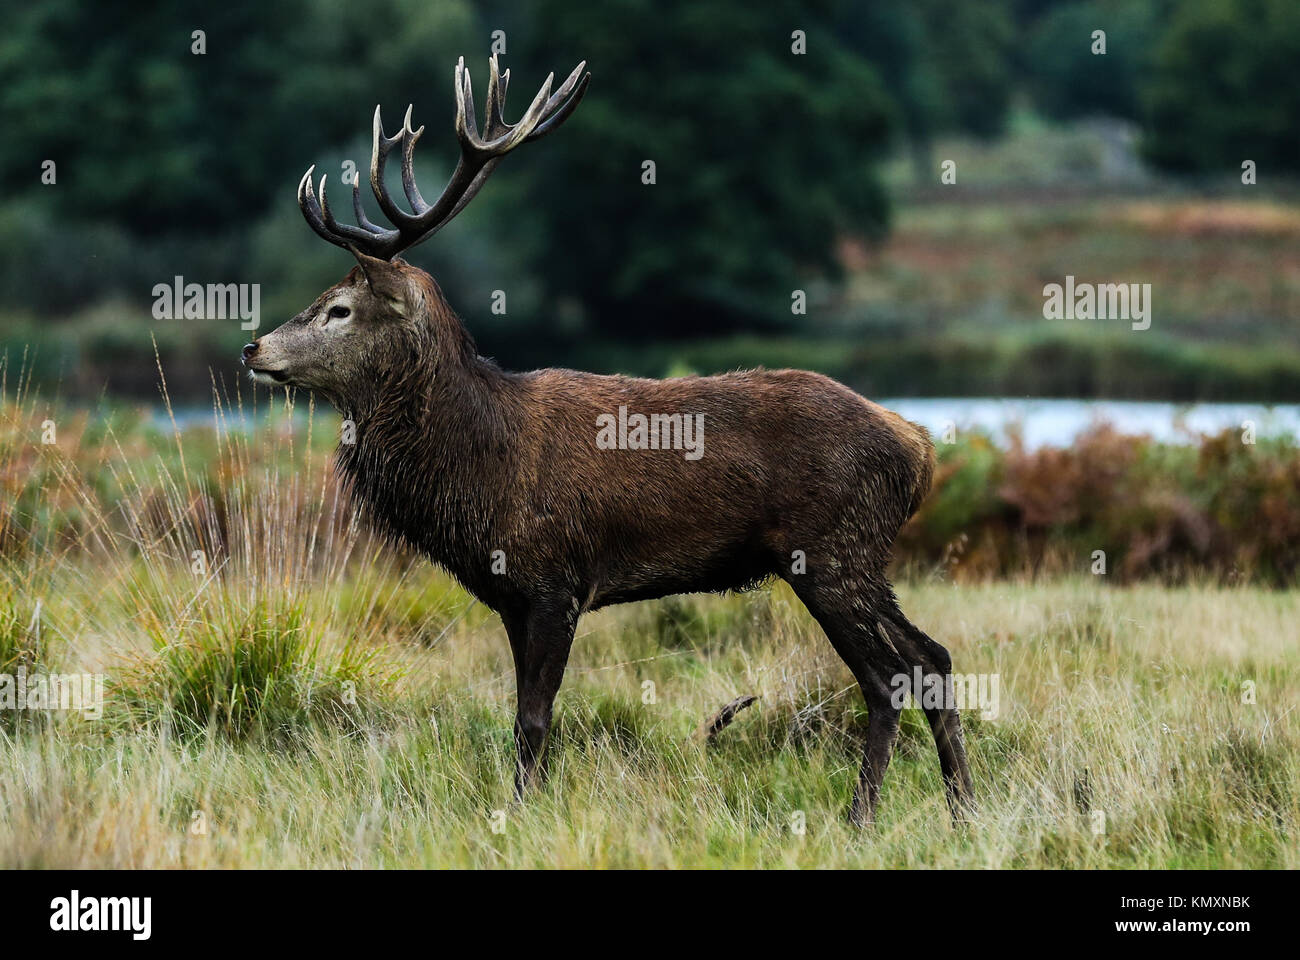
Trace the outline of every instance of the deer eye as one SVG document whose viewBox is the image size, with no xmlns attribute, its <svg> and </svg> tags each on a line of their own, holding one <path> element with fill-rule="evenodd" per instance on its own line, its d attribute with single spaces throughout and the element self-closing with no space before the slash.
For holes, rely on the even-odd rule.
<svg viewBox="0 0 1300 960">
<path fill-rule="evenodd" d="M 328 310 L 327 315 L 329 318 L 340 319 L 348 317 L 351 312 L 349 307 L 342 305 L 335 305 Z"/>
</svg>

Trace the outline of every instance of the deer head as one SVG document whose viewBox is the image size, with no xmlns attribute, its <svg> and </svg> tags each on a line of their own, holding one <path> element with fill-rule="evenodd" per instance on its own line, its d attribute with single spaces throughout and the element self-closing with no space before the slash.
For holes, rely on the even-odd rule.
<svg viewBox="0 0 1300 960">
<path fill-rule="evenodd" d="M 426 240 L 454 218 L 471 200 L 507 153 L 554 130 L 568 118 L 584 95 L 590 78 L 582 61 L 553 94 L 550 74 L 517 124 L 508 124 L 503 115 L 509 72 L 501 74 L 492 55 L 482 134 L 478 132 L 469 73 L 461 57 L 455 69 L 456 133 L 462 152 L 449 182 L 434 204 L 426 202 L 416 185 L 413 170 L 414 147 L 425 127 L 413 128 L 409 106 L 400 130 L 391 138 L 384 133 L 379 106 L 374 113 L 370 182 L 380 208 L 393 227 L 382 227 L 368 219 L 361 200 L 359 182 L 353 182 L 353 204 L 357 225 L 337 222 L 327 199 L 325 174 L 321 177 L 318 195 L 313 184 L 314 164 L 299 183 L 298 203 L 308 223 L 323 239 L 350 250 L 358 264 L 343 280 L 320 295 L 313 304 L 275 330 L 243 347 L 242 359 L 254 380 L 270 385 L 291 385 L 315 390 L 339 407 L 353 407 L 359 395 L 382 387 L 386 380 L 410 368 L 413 361 L 458 356 L 471 342 L 428 274 L 396 258 L 399 253 Z M 401 179 L 410 213 L 392 199 L 384 180 L 386 159 L 399 148 Z"/>
</svg>

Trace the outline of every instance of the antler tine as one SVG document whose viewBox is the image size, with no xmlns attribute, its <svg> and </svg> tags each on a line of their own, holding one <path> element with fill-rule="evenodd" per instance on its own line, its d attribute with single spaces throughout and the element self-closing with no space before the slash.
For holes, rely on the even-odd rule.
<svg viewBox="0 0 1300 960">
<path fill-rule="evenodd" d="M 327 229 L 314 193 L 313 186 L 314 164 L 306 172 L 300 182 L 298 190 L 298 203 L 305 218 L 314 231 L 324 239 L 332 243 L 342 246 L 341 238 L 337 237 Z"/>
<path fill-rule="evenodd" d="M 463 152 L 500 156 L 517 146 L 531 133 L 542 118 L 550 102 L 550 88 L 555 76 L 550 73 L 522 118 L 515 124 L 507 124 L 502 116 L 504 101 L 499 89 L 495 55 L 490 59 L 491 71 L 486 107 L 485 128 L 486 139 L 480 138 L 477 132 L 470 77 L 468 70 L 458 66 L 458 76 L 463 76 L 463 86 L 457 88 L 466 105 L 462 114 L 458 101 L 457 131 L 462 143 Z"/>
<path fill-rule="evenodd" d="M 449 195 L 469 151 L 489 148 L 493 155 L 473 177 L 447 213 L 430 232 L 434 232 L 457 215 L 474 196 L 505 154 L 521 143 L 540 138 L 564 122 L 584 95 L 591 74 L 582 74 L 587 61 L 582 61 L 554 94 L 548 96 L 554 75 L 550 74 L 522 119 L 515 125 L 507 124 L 501 115 L 510 71 L 498 76 L 497 93 L 493 96 L 492 77 L 498 75 L 495 53 L 490 60 L 490 72 L 487 122 L 490 136 L 498 125 L 505 131 L 488 144 L 471 135 L 473 131 L 473 109 L 467 71 L 463 66 L 463 57 L 457 69 L 457 131 L 462 143 L 462 160 L 443 195 Z M 465 79 L 463 87 L 459 80 L 463 71 Z M 463 109 L 467 100 L 469 105 L 468 110 Z M 434 207 L 442 207 L 441 199 Z"/>
<path fill-rule="evenodd" d="M 298 191 L 298 201 L 305 218 L 316 233 L 324 239 L 341 247 L 355 246 L 383 255 L 384 251 L 399 240 L 398 232 L 380 227 L 370 222 L 361 210 L 354 183 L 354 207 L 357 211 L 360 227 L 339 223 L 330 210 L 326 192 L 326 176 L 322 175 L 319 197 L 314 188 L 314 164 L 301 179 Z"/>
<path fill-rule="evenodd" d="M 338 222 L 330 210 L 326 190 L 327 175 L 322 175 L 319 193 L 319 205 L 326 228 L 347 241 L 354 243 L 371 244 L 377 241 L 384 242 L 392 242 L 398 238 L 398 231 L 386 230 L 375 225 L 357 226 Z M 356 205 L 355 192 L 354 190 L 354 210 Z"/>
<path fill-rule="evenodd" d="M 548 101 L 544 111 L 545 117 L 525 139 L 526 143 L 540 138 L 563 123 L 583 99 L 590 80 L 590 73 L 582 73 L 586 65 L 586 61 L 582 61 Z"/>
<path fill-rule="evenodd" d="M 404 191 L 415 215 L 420 216 L 429 209 L 429 205 L 425 202 L 414 180 L 413 163 L 413 153 L 415 145 L 425 128 L 423 124 L 418 130 L 414 130 L 411 125 L 412 107 L 409 104 L 403 123 L 403 130 L 399 136 L 403 139 L 403 150 L 401 164 L 401 173 Z"/>
<path fill-rule="evenodd" d="M 508 68 L 503 74 L 499 74 L 497 58 L 495 52 L 490 59 L 490 76 L 486 107 L 485 132 L 490 139 L 494 139 L 509 131 L 510 125 L 505 122 L 503 113 L 510 73 Z"/>
<path fill-rule="evenodd" d="M 338 223 L 330 211 L 325 191 L 325 175 L 322 176 L 319 200 L 315 192 L 313 182 L 314 164 L 300 181 L 298 197 L 300 207 L 309 223 L 317 233 L 325 239 L 340 246 L 346 246 L 350 242 L 358 240 L 367 244 L 373 244 L 377 238 L 373 235 L 362 231 L 358 228 Z"/>
<path fill-rule="evenodd" d="M 370 221 L 365 212 L 361 198 L 360 187 L 360 178 L 358 174 L 353 181 L 353 207 L 357 222 L 362 228 L 374 233 L 381 233 L 384 229 Z"/>
<path fill-rule="evenodd" d="M 381 107 L 377 105 L 373 122 L 373 138 L 370 177 L 372 189 L 385 216 L 401 231 L 418 227 L 420 223 L 419 216 L 410 214 L 402 210 L 392 199 L 385 184 L 383 175 L 387 158 L 392 149 L 404 141 L 406 132 L 405 126 L 393 137 L 386 136 L 383 129 L 381 113 Z M 407 172 L 403 170 L 404 181 Z"/>
<path fill-rule="evenodd" d="M 546 99 L 536 126 L 524 139 L 525 143 L 538 138 L 564 121 L 584 95 L 590 74 L 583 75 L 586 60 L 580 62 L 557 90 Z M 509 76 L 509 69 L 499 76 L 497 57 L 495 53 L 489 60 L 490 74 L 487 102 L 488 124 L 485 133 L 488 140 L 494 141 L 521 126 L 527 126 L 527 116 L 514 125 L 507 123 L 504 118 L 504 106 Z M 582 81 L 577 93 L 570 99 L 580 77 Z M 553 79 L 553 73 L 548 79 L 548 85 Z"/>
<path fill-rule="evenodd" d="M 463 155 L 475 151 L 485 151 L 488 145 L 479 138 L 477 129 L 476 114 L 472 92 L 472 85 L 469 72 L 465 67 L 463 57 L 458 62 L 456 73 L 456 89 L 457 101 L 456 130 L 458 139 L 461 143 Z"/>
<path fill-rule="evenodd" d="M 583 61 L 552 94 L 554 74 L 550 74 L 517 124 L 508 124 L 503 117 L 510 70 L 500 73 L 496 55 L 491 56 L 483 135 L 479 134 L 470 76 L 462 56 L 455 67 L 456 133 L 462 151 L 452 175 L 435 204 L 425 202 L 414 177 L 414 148 L 425 127 L 414 128 L 409 105 L 399 132 L 391 138 L 384 132 L 380 107 L 374 112 L 370 180 L 375 198 L 394 228 L 385 228 L 368 220 L 361 201 L 359 182 L 353 183 L 353 206 L 358 226 L 338 222 L 330 210 L 323 175 L 318 198 L 314 187 L 314 165 L 299 183 L 298 201 L 305 218 L 316 233 L 331 243 L 388 258 L 425 240 L 458 214 L 478 191 L 505 154 L 525 142 L 537 139 L 564 122 L 584 95 L 590 77 Z M 404 211 L 391 197 L 384 180 L 385 165 L 391 151 L 400 145 L 402 187 L 413 212 Z"/>
<path fill-rule="evenodd" d="M 544 116 L 544 112 L 549 102 L 551 86 L 555 75 L 550 73 L 522 118 L 511 128 L 509 133 L 493 142 L 491 146 L 496 155 L 502 155 L 524 141 Z"/>
</svg>

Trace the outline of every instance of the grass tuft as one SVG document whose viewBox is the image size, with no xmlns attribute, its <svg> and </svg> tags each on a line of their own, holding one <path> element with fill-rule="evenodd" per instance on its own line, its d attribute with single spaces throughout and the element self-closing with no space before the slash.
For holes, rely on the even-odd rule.
<svg viewBox="0 0 1300 960">
<path fill-rule="evenodd" d="M 195 620 L 184 624 L 176 637 L 156 623 L 150 631 L 158 655 L 128 671 L 113 690 L 133 719 L 144 724 L 163 723 L 181 737 L 206 735 L 241 740 L 254 735 L 277 742 L 292 741 L 319 722 L 345 730 L 355 730 L 361 718 L 371 715 L 392 679 L 381 667 L 378 651 L 348 644 L 336 649 L 322 644 L 322 629 L 310 619 L 302 603 L 277 606 L 262 599 L 247 611 L 226 613 L 215 620 Z"/>
</svg>

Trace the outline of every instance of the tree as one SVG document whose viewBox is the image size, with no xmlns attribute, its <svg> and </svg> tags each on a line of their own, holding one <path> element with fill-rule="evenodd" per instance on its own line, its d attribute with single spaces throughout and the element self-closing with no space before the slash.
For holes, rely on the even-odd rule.
<svg viewBox="0 0 1300 960">
<path fill-rule="evenodd" d="M 1031 33 L 1026 68 L 1036 103 L 1050 117 L 1061 120 L 1097 114 L 1136 120 L 1141 118 L 1140 91 L 1146 81 L 1161 22 L 1158 5 L 1148 0 L 1092 0 L 1055 7 L 1045 15 Z M 1105 32 L 1106 49 L 1104 54 L 1093 53 L 1093 33 L 1099 29 Z"/>
<path fill-rule="evenodd" d="M 380 0 L 361 5 L 325 0 L 294 0 L 256 5 L 236 3 L 209 5 L 197 16 L 181 4 L 128 7 L 85 0 L 54 0 L 13 9 L 0 36 L 0 112 L 5 116 L 7 137 L 0 141 L 0 173 L 9 189 L 38 191 L 39 161 L 53 158 L 58 168 L 58 189 L 42 193 L 68 217 L 108 219 L 140 236 L 218 231 L 228 226 L 248 223 L 305 168 L 313 149 L 348 142 L 365 123 L 379 91 L 427 91 L 431 73 L 446 79 L 472 20 L 462 2 L 428 4 L 418 0 Z M 449 79 L 438 86 L 436 117 L 450 116 Z"/>
<path fill-rule="evenodd" d="M 862 53 L 880 73 L 890 96 L 894 99 L 919 182 L 931 182 L 937 173 L 931 154 L 935 137 L 955 131 L 987 139 L 1002 132 L 1011 100 L 1014 26 L 1006 0 L 987 0 L 976 6 L 933 0 L 883 0 L 851 7 L 837 26 L 837 33 L 849 47 Z"/>
<path fill-rule="evenodd" d="M 1300 87 L 1295 82 L 1296 65 L 1300 62 L 1300 5 L 1291 0 L 1188 0 L 1176 6 L 1171 26 L 1158 47 L 1153 77 L 1145 98 L 1148 121 L 1143 151 L 1154 164 L 1179 172 L 1238 171 L 1243 160 L 1255 160 L 1260 170 L 1300 172 Z"/>
<path fill-rule="evenodd" d="M 593 77 L 586 99 L 568 124 L 519 165 L 545 228 L 542 271 L 555 298 L 585 307 L 585 328 L 625 339 L 694 334 L 790 319 L 791 293 L 811 275 L 837 273 L 836 243 L 843 234 L 879 234 L 886 221 L 886 203 L 872 163 L 888 146 L 892 108 L 875 69 L 836 35 L 837 3 L 652 2 L 645 0 L 577 8 L 557 0 L 540 0 L 520 35 L 516 72 L 529 77 L 588 58 Z M 806 54 L 792 51 L 796 29 L 806 38 Z"/>
</svg>

